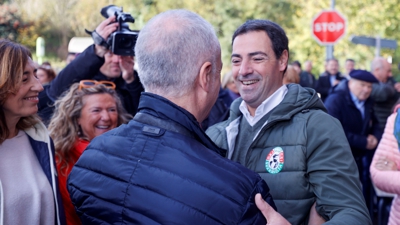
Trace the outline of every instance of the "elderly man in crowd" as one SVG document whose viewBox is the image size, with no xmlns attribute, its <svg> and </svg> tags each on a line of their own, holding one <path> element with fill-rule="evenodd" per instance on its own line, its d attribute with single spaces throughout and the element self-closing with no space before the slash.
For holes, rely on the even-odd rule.
<svg viewBox="0 0 400 225">
<path fill-rule="evenodd" d="M 375 149 L 382 135 L 382 129 L 380 129 L 379 124 L 375 116 L 373 108 L 373 100 L 370 96 L 373 83 L 379 82 L 370 72 L 363 70 L 352 70 L 350 74 L 351 79 L 341 83 L 333 89 L 332 93 L 328 97 L 325 102 L 328 113 L 338 119 L 342 125 L 351 148 L 352 152 L 357 164 L 360 178 L 362 184 L 364 197 L 368 206 L 371 206 L 372 199 L 371 192 L 372 185 L 369 172 L 369 169 Z"/>
<path fill-rule="evenodd" d="M 381 57 L 377 57 L 372 60 L 371 66 L 371 72 L 376 78 L 379 82 L 373 84 L 372 87 L 371 97 L 373 98 L 374 102 L 374 110 L 380 126 L 383 131 L 385 127 L 387 119 L 391 114 L 394 106 L 400 97 L 400 84 L 393 78 L 392 73 L 391 65 L 385 58 Z"/>
</svg>

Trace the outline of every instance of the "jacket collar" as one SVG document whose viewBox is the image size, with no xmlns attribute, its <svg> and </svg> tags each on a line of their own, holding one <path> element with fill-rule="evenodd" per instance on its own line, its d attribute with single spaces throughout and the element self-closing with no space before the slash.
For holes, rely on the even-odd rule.
<svg viewBox="0 0 400 225">
<path fill-rule="evenodd" d="M 99 71 L 93 78 L 95 80 L 104 80 L 111 81 L 115 83 L 117 87 L 120 87 L 124 85 L 125 81 L 123 80 L 122 76 L 115 78 L 109 78 L 103 74 Z"/>
<path fill-rule="evenodd" d="M 42 122 L 38 122 L 32 127 L 25 130 L 24 130 L 26 134 L 34 140 L 37 141 L 48 143 L 50 142 L 49 136 L 50 136 L 48 131 L 44 124 Z"/>
<path fill-rule="evenodd" d="M 239 109 L 243 115 L 244 117 L 251 126 L 253 126 L 260 120 L 268 113 L 278 105 L 280 104 L 287 93 L 288 90 L 286 85 L 283 85 L 278 89 L 270 96 L 262 102 L 260 106 L 256 108 L 254 117 L 250 115 L 250 113 L 247 107 L 247 105 L 243 100 L 241 104 L 240 103 Z"/>
<path fill-rule="evenodd" d="M 315 90 L 311 88 L 304 88 L 297 84 L 287 84 L 287 92 L 283 99 L 274 109 L 269 118 L 268 123 L 272 124 L 278 121 L 289 120 L 296 114 L 300 112 L 307 112 L 311 109 L 317 109 L 322 110 L 326 112 L 326 109 L 320 99 L 317 95 Z M 225 128 L 227 136 L 228 152 L 228 158 L 231 158 L 235 144 L 236 138 L 238 134 L 239 130 L 239 125 L 242 114 L 239 107 L 242 102 L 242 98 L 237 98 L 232 104 L 230 110 L 230 116 L 228 120 L 230 121 L 227 127 Z M 267 124 L 266 123 L 260 131 L 256 135 L 253 139 L 254 141 Z"/>
<path fill-rule="evenodd" d="M 147 113 L 162 119 L 167 119 L 172 121 L 182 126 L 192 133 L 195 139 L 203 144 L 208 148 L 216 152 L 222 156 L 225 156 L 226 150 L 220 148 L 208 137 L 200 126 L 199 123 L 193 115 L 183 108 L 175 104 L 167 99 L 155 94 L 144 92 L 141 95 L 138 111 L 142 113 Z"/>
<path fill-rule="evenodd" d="M 274 112 L 270 116 L 269 121 L 278 120 L 288 120 L 294 115 L 304 110 L 317 109 L 323 110 L 326 113 L 326 109 L 322 102 L 318 96 L 315 90 L 311 88 L 304 88 L 297 84 L 287 84 L 287 92 L 285 96 L 281 102 L 274 108 Z M 232 104 L 230 108 L 230 116 L 229 120 L 232 121 L 243 114 L 240 112 L 239 107 L 243 100 L 242 98 L 237 98 Z"/>
</svg>

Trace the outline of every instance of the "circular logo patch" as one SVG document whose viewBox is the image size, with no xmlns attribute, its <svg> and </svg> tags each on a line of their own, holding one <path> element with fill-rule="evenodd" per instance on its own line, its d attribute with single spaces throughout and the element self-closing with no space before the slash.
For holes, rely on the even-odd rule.
<svg viewBox="0 0 400 225">
<path fill-rule="evenodd" d="M 278 173 L 282 170 L 284 163 L 284 153 L 282 148 L 280 147 L 276 147 L 270 151 L 266 158 L 265 167 L 268 172 L 272 174 L 274 174 Z"/>
</svg>

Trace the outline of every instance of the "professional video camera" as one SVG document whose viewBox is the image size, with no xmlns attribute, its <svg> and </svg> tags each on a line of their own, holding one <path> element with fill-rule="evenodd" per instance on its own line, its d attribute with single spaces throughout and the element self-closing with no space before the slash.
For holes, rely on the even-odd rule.
<svg viewBox="0 0 400 225">
<path fill-rule="evenodd" d="M 122 7 L 121 8 L 114 5 L 110 5 L 101 9 L 101 15 L 107 18 L 115 15 L 117 23 L 119 23 L 118 30 L 112 33 L 106 41 L 99 35 L 95 31 L 91 32 L 85 31 L 93 37 L 95 43 L 103 46 L 111 50 L 111 52 L 117 55 L 129 55 L 134 56 L 134 50 L 136 42 L 138 36 L 138 32 L 131 31 L 127 22 L 134 23 L 135 19 L 129 14 L 123 12 Z"/>
</svg>

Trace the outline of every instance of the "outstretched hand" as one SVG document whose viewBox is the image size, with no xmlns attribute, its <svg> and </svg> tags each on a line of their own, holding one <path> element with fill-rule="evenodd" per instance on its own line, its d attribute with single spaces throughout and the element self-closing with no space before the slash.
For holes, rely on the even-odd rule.
<svg viewBox="0 0 400 225">
<path fill-rule="evenodd" d="M 290 225 L 290 223 L 281 215 L 277 212 L 262 198 L 261 194 L 257 193 L 255 197 L 255 202 L 258 208 L 262 213 L 266 219 L 267 221 L 267 225 L 273 225 L 277 224 L 282 225 Z"/>
</svg>

